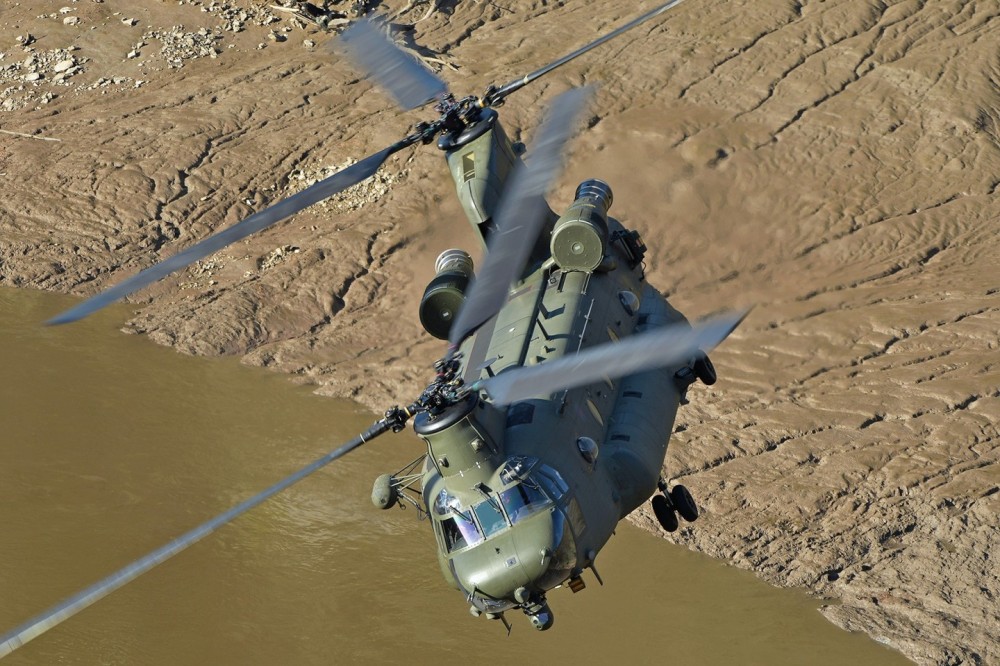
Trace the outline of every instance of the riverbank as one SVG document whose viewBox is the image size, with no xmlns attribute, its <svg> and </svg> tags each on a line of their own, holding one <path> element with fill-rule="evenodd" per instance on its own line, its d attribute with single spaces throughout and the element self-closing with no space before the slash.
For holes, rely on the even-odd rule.
<svg viewBox="0 0 1000 666">
<path fill-rule="evenodd" d="M 750 317 L 713 357 L 721 378 L 712 389 L 695 388 L 679 417 L 667 464 L 700 499 L 704 518 L 672 539 L 750 570 L 778 585 L 799 585 L 840 602 L 823 610 L 838 625 L 867 632 L 921 663 L 991 663 L 1000 659 L 1000 581 L 990 560 L 1000 502 L 1000 379 L 997 374 L 1000 134 L 996 10 L 970 3 L 687 2 L 656 24 L 512 95 L 502 111 L 507 131 L 530 146 L 543 107 L 558 91 L 584 82 L 602 84 L 587 128 L 575 139 L 551 203 L 560 210 L 582 178 L 599 176 L 615 189 L 614 214 L 644 233 L 650 282 L 691 318 L 731 306 L 757 305 Z M 392 144 L 428 113 L 401 113 L 325 46 L 326 35 L 261 3 L 160 2 L 121 14 L 112 3 L 79 2 L 54 13 L 48 3 L 23 2 L 0 15 L 0 284 L 88 295 L 300 188 L 326 171 Z M 430 147 L 397 154 L 372 184 L 299 215 L 137 295 L 129 329 L 190 354 L 235 355 L 379 410 L 417 395 L 442 347 L 419 329 L 415 307 L 441 249 L 474 246 L 438 152 Z M 433 12 L 418 4 L 398 22 L 416 22 L 412 38 L 432 58 L 450 64 L 442 73 L 457 94 L 472 94 L 536 68 L 633 15 L 608 1 L 548 7 L 513 1 L 463 4 Z M 658 531 L 649 515 L 639 514 L 634 522 Z"/>
</svg>

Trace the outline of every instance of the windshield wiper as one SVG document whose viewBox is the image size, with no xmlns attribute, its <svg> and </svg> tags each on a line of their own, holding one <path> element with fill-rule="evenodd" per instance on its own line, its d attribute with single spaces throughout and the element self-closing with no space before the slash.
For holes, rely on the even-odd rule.
<svg viewBox="0 0 1000 666">
<path fill-rule="evenodd" d="M 488 492 L 489 490 L 482 482 L 475 484 L 474 489 L 476 490 L 482 495 L 495 511 L 501 515 L 505 515 L 497 499 Z"/>
</svg>

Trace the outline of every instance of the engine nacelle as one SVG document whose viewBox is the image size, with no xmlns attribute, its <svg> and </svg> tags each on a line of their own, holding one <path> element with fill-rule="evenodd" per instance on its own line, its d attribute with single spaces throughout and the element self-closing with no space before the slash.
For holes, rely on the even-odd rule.
<svg viewBox="0 0 1000 666">
<path fill-rule="evenodd" d="M 465 301 L 465 291 L 473 275 L 473 263 L 469 254 L 460 249 L 450 249 L 443 252 L 437 259 L 435 265 L 436 275 L 425 289 L 419 308 L 419 318 L 425 330 L 438 339 L 447 340 L 455 317 Z"/>
<path fill-rule="evenodd" d="M 607 213 L 614 199 L 610 187 L 601 180 L 592 179 L 583 182 L 578 186 L 575 196 L 575 200 L 555 224 L 551 236 L 550 247 L 551 255 L 562 270 L 591 272 L 601 265 L 607 249 L 608 230 Z"/>
</svg>

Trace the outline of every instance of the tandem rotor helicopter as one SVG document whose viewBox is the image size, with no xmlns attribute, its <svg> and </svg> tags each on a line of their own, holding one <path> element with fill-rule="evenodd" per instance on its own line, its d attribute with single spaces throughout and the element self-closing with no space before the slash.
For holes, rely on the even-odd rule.
<svg viewBox="0 0 1000 666">
<path fill-rule="evenodd" d="M 539 140 L 526 164 L 503 130 L 496 111 L 508 95 L 562 65 L 681 3 L 672 0 L 536 71 L 474 97 L 455 98 L 440 79 L 394 45 L 367 20 L 360 20 L 341 35 L 339 44 L 407 110 L 434 102 L 438 119 L 419 123 L 400 141 L 145 270 L 48 321 L 51 325 L 71 322 L 372 176 L 391 154 L 417 143 L 435 143 L 443 151 L 465 213 L 487 249 L 479 271 L 461 249 L 442 252 L 420 302 L 419 317 L 427 333 L 448 343 L 431 383 L 411 404 L 391 408 L 370 429 L 282 481 L 63 602 L 0 638 L 0 658 L 299 480 L 383 433 L 401 431 L 409 420 L 428 449 L 419 459 L 375 481 L 371 500 L 382 510 L 407 501 L 433 528 L 443 578 L 463 594 L 472 614 L 506 622 L 505 611 L 519 608 L 537 630 L 554 624 L 546 593 L 565 584 L 575 593 L 585 587 L 582 575 L 589 568 L 601 583 L 594 561 L 621 519 L 652 497 L 653 512 L 667 532 L 698 517 L 697 505 L 683 485 L 670 486 L 660 473 L 677 410 L 692 382 L 714 383 L 717 375 L 706 353 L 726 338 L 746 314 L 733 312 L 692 325 L 644 280 L 644 242 L 607 213 L 614 200 L 610 186 L 596 179 L 580 183 L 571 206 L 559 216 L 543 200 L 587 91 L 574 90 L 557 98 L 538 132 Z"/>
</svg>

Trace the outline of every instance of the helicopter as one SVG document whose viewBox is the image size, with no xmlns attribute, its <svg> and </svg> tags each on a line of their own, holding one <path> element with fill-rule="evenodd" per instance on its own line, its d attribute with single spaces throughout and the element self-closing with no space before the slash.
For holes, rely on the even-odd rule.
<svg viewBox="0 0 1000 666">
<path fill-rule="evenodd" d="M 468 251 L 450 248 L 440 255 L 419 304 L 419 319 L 428 334 L 447 343 L 445 354 L 434 364 L 434 378 L 413 402 L 388 409 L 368 430 L 276 484 L 76 594 L 0 638 L 0 658 L 310 474 L 386 432 L 401 432 L 409 421 L 427 449 L 417 460 L 375 479 L 371 499 L 379 510 L 407 503 L 432 526 L 442 577 L 462 594 L 472 615 L 500 621 L 511 631 L 505 612 L 519 609 L 535 629 L 548 630 L 555 621 L 546 594 L 565 585 L 575 593 L 587 587 L 582 575 L 589 569 L 602 585 L 595 559 L 622 519 L 647 501 L 666 532 L 699 518 L 697 506 L 688 489 L 663 477 L 661 472 L 676 413 L 692 383 L 714 384 L 718 377 L 707 353 L 728 337 L 748 313 L 739 310 L 691 323 L 644 279 L 645 246 L 640 234 L 608 215 L 614 197 L 610 185 L 594 178 L 579 183 L 572 204 L 561 214 L 554 213 L 544 198 L 589 91 L 581 88 L 559 95 L 547 113 L 528 161 L 521 160 L 525 149 L 508 138 L 496 112 L 508 95 L 585 53 L 680 4 L 671 0 L 538 70 L 478 95 L 457 99 L 439 77 L 394 45 L 370 19 L 358 19 L 336 42 L 406 110 L 433 103 L 438 119 L 420 123 L 403 139 L 144 270 L 45 322 L 53 325 L 74 322 L 119 299 L 372 176 L 391 155 L 414 144 L 435 142 L 444 155 L 461 204 L 486 253 L 478 271 Z"/>
</svg>

